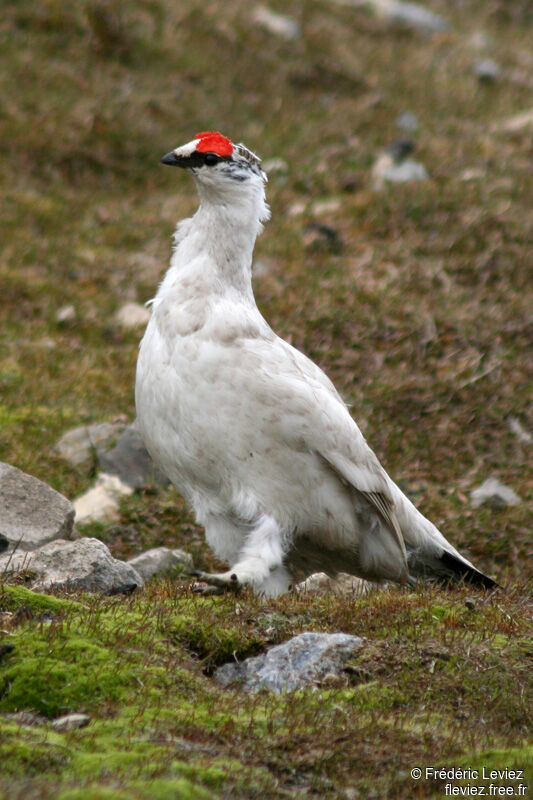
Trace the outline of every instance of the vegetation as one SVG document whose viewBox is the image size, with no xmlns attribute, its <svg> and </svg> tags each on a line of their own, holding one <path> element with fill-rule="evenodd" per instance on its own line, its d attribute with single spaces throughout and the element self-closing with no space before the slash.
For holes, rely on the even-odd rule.
<svg viewBox="0 0 533 800">
<path fill-rule="evenodd" d="M 155 580 L 139 597 L 37 596 L 21 585 L 0 587 L 0 798 L 80 800 L 191 798 L 356 798 L 443 797 L 445 781 L 413 781 L 409 770 L 430 765 L 523 769 L 532 761 L 528 741 L 528 515 L 526 502 L 513 508 L 471 507 L 468 492 L 493 473 L 526 500 L 531 482 L 527 445 L 508 424 L 514 418 L 527 430 L 530 405 L 528 286 L 531 234 L 530 178 L 531 128 L 505 134 L 500 124 L 532 107 L 531 12 L 520 0 L 454 3 L 430 0 L 425 4 L 451 22 L 451 31 L 428 38 L 395 28 L 364 10 L 324 0 L 272 2 L 271 7 L 298 20 L 302 35 L 289 42 L 255 23 L 252 5 L 233 0 L 71 0 L 20 0 L 4 7 L 0 27 L 1 227 L 0 458 L 46 481 L 71 499 L 89 487 L 94 475 L 62 463 L 53 446 L 61 434 L 77 425 L 134 416 L 133 383 L 139 335 L 119 328 L 114 314 L 126 301 L 147 302 L 168 264 L 172 227 L 197 205 L 188 178 L 158 165 L 159 157 L 200 130 L 218 129 L 268 158 L 283 158 L 288 169 L 272 172 L 267 192 L 274 216 L 257 246 L 256 300 L 274 329 L 321 364 L 345 396 L 368 439 L 392 475 L 447 536 L 507 590 L 489 596 L 464 589 L 384 589 L 365 596 L 286 596 L 266 603 L 245 592 L 238 597 L 200 599 L 183 586 Z M 252 655 L 303 630 L 343 631 L 367 637 L 367 642 L 342 678 L 289 696 L 248 696 L 217 688 L 211 676 L 219 663 Z M 200 569 L 217 566 L 177 493 L 147 489 L 123 500 L 120 525 L 86 527 L 122 558 L 163 543 L 188 548 Z M 420 119 L 416 156 L 427 165 L 429 181 L 373 191 L 370 169 L 377 153 L 401 135 L 394 120 L 407 109 Z M 89 713 L 89 726 L 63 734 L 52 729 L 50 720 L 71 710 Z M 483 56 L 499 62 L 503 74 L 490 84 L 478 81 L 471 64 Z M 333 241 L 309 231 L 310 224 L 330 225 L 339 237 Z M 75 316 L 62 321 L 57 311 L 72 304 Z"/>
</svg>

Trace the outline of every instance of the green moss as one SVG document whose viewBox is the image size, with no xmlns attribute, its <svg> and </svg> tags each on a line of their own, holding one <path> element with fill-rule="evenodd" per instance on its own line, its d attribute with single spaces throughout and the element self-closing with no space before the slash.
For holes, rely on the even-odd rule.
<svg viewBox="0 0 533 800">
<path fill-rule="evenodd" d="M 216 800 L 212 792 L 184 778 L 175 778 L 173 779 L 160 779 L 152 781 L 148 783 L 139 783 L 133 784 L 133 788 L 139 793 L 139 797 L 145 800 Z"/>
<path fill-rule="evenodd" d="M 263 641 L 253 627 L 238 619 L 235 615 L 229 615 L 226 606 L 218 607 L 208 600 L 202 600 L 198 603 L 184 602 L 180 613 L 172 616 L 170 621 L 165 622 L 165 631 L 177 642 L 185 646 L 203 660 L 207 671 L 234 658 L 242 659 L 256 654 L 263 646 Z"/>
<path fill-rule="evenodd" d="M 61 769 L 67 767 L 70 762 L 70 751 L 63 744 L 60 736 L 39 726 L 25 727 L 23 728 L 14 722 L 10 722 L 0 718 L 0 761 L 2 765 L 2 775 L 13 777 L 25 777 L 50 772 L 56 773 Z"/>
<path fill-rule="evenodd" d="M 128 789 L 122 789 L 112 788 L 100 785 L 89 785 L 63 791 L 57 796 L 57 800 L 133 800 L 132 792 Z"/>
<path fill-rule="evenodd" d="M 25 631 L 9 638 L 15 646 L 14 652 L 0 663 L 0 710 L 9 711 L 32 709 L 47 717 L 54 717 L 72 710 L 87 711 L 105 701 L 117 701 L 132 685 L 135 677 L 130 664 L 118 665 L 111 650 L 76 634 L 60 633 L 50 629 Z"/>
<path fill-rule="evenodd" d="M 171 771 L 175 774 L 193 781 L 198 780 L 204 785 L 215 789 L 220 788 L 227 782 L 230 775 L 242 770 L 242 765 L 238 762 L 234 760 L 229 761 L 227 759 L 222 765 L 221 761 L 219 766 L 212 764 L 208 765 L 204 764 L 190 764 L 180 761 L 173 761 L 171 767 Z"/>
<path fill-rule="evenodd" d="M 480 770 L 484 768 L 487 774 L 492 770 L 500 771 L 511 770 L 523 770 L 524 775 L 520 783 L 531 785 L 533 778 L 533 745 L 525 743 L 522 747 L 513 747 L 505 749 L 493 749 L 484 751 L 480 753 L 473 754 L 467 758 L 463 758 L 457 763 Z M 504 777 L 500 779 L 502 784 L 507 785 L 515 784 Z M 495 776 L 493 782 L 498 783 L 497 775 Z"/>
<path fill-rule="evenodd" d="M 0 610 L 4 610 L 13 612 L 22 607 L 28 608 L 35 612 L 45 612 L 50 611 L 54 613 L 66 612 L 81 608 L 81 604 L 72 600 L 34 592 L 22 586 L 12 586 L 4 584 L 0 584 Z"/>
</svg>

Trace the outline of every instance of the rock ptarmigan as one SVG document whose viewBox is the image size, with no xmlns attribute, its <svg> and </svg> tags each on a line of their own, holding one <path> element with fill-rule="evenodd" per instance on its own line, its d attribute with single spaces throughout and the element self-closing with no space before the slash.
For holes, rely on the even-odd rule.
<svg viewBox="0 0 533 800">
<path fill-rule="evenodd" d="M 201 580 L 217 592 L 246 585 L 268 596 L 286 591 L 294 580 L 322 570 L 332 576 L 341 571 L 372 581 L 411 582 L 418 579 L 463 579 L 488 588 L 496 585 L 455 550 L 434 525 L 421 514 L 385 472 L 330 380 L 317 365 L 274 333 L 257 309 L 252 288 L 251 269 L 254 242 L 269 214 L 264 191 L 266 180 L 259 158 L 242 144 L 235 144 L 217 132 L 203 132 L 162 158 L 162 164 L 182 167 L 194 176 L 201 203 L 194 216 L 177 224 L 170 267 L 153 300 L 152 315 L 140 347 L 136 383 L 136 405 L 140 429 L 149 452 L 191 506 L 215 553 L 232 566 L 222 574 L 198 573 Z"/>
</svg>

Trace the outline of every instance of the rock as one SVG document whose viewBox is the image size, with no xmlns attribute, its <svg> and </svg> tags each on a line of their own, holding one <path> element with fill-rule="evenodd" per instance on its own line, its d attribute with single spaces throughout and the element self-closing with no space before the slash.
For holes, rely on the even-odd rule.
<svg viewBox="0 0 533 800">
<path fill-rule="evenodd" d="M 76 312 L 75 307 L 71 304 L 64 306 L 57 310 L 55 317 L 56 323 L 60 325 L 64 325 L 75 320 L 76 316 Z"/>
<path fill-rule="evenodd" d="M 0 462 L 0 535 L 3 548 L 11 550 L 15 548 L 24 551 L 30 551 L 56 539 L 68 539 L 73 538 L 74 507 L 69 500 L 43 482 L 6 463 Z"/>
<path fill-rule="evenodd" d="M 496 124 L 492 128 L 493 131 L 499 131 L 510 134 L 520 133 L 529 128 L 533 129 L 533 109 L 530 109 Z"/>
<path fill-rule="evenodd" d="M 129 590 L 133 587 L 142 587 L 144 583 L 142 578 L 132 566 L 112 557 L 106 545 L 95 538 L 82 538 L 75 541 L 59 540 L 51 542 L 29 553 L 17 553 L 0 557 L 0 573 L 17 573 L 23 571 L 34 576 L 28 587 L 35 591 L 46 591 L 51 589 L 74 590 L 89 592 L 116 593 Z"/>
<path fill-rule="evenodd" d="M 150 319 L 151 313 L 150 309 L 143 305 L 136 303 L 127 303 L 119 309 L 115 317 L 117 323 L 122 327 L 126 329 L 133 329 L 145 326 Z"/>
<path fill-rule="evenodd" d="M 376 162 L 372 171 L 374 188 L 380 189 L 387 183 L 404 183 L 427 180 L 429 176 L 424 165 L 420 162 L 408 159 L 400 164 L 395 164 L 390 157 L 385 155 Z"/>
<path fill-rule="evenodd" d="M 270 33 L 288 41 L 298 39 L 301 33 L 299 24 L 295 20 L 288 16 L 273 11 L 267 7 L 262 5 L 257 5 L 252 14 L 254 21 Z"/>
<path fill-rule="evenodd" d="M 491 45 L 491 42 L 488 36 L 482 31 L 477 30 L 473 32 L 469 40 L 469 43 L 472 48 L 476 50 L 481 50 L 485 49 Z"/>
<path fill-rule="evenodd" d="M 399 138 L 393 142 L 393 144 L 389 147 L 388 152 L 392 158 L 395 164 L 400 164 L 404 162 L 408 156 L 409 156 L 415 151 L 415 144 L 413 140 L 408 138 Z"/>
<path fill-rule="evenodd" d="M 157 574 L 173 572 L 184 573 L 188 573 L 193 567 L 193 561 L 191 555 L 179 549 L 172 549 L 165 547 L 157 547 L 149 550 L 127 561 L 141 576 L 145 582 Z"/>
<path fill-rule="evenodd" d="M 301 201 L 297 201 L 289 206 L 287 213 L 289 217 L 293 217 L 300 216 L 304 213 L 307 207 L 306 203 Z"/>
<path fill-rule="evenodd" d="M 490 59 L 482 59 L 474 63 L 473 68 L 474 73 L 480 82 L 488 83 L 492 83 L 501 77 L 502 71 L 500 66 L 494 61 Z"/>
<path fill-rule="evenodd" d="M 305 580 L 304 580 L 294 586 L 294 591 L 300 593 L 319 594 L 330 590 L 332 586 L 333 580 L 326 573 L 320 572 L 309 575 Z"/>
<path fill-rule="evenodd" d="M 410 133 L 414 133 L 418 131 L 420 126 L 419 121 L 417 117 L 413 112 L 409 111 L 405 111 L 398 116 L 395 121 L 395 126 L 401 130 Z"/>
<path fill-rule="evenodd" d="M 51 726 L 56 732 L 66 732 L 85 727 L 89 724 L 90 720 L 89 715 L 82 713 L 69 713 L 52 721 Z"/>
<path fill-rule="evenodd" d="M 353 575 L 345 573 L 339 573 L 333 583 L 333 589 L 336 593 L 346 595 L 352 594 L 355 595 L 362 595 L 368 593 L 368 592 L 382 587 L 384 585 L 365 580 Z"/>
<path fill-rule="evenodd" d="M 114 447 L 106 452 L 99 452 L 99 464 L 105 473 L 118 476 L 123 483 L 134 489 L 142 488 L 147 485 L 157 485 L 163 487 L 170 485 L 168 479 L 154 464 L 144 445 L 144 442 L 134 422 L 121 433 Z"/>
<path fill-rule="evenodd" d="M 307 632 L 298 635 L 283 644 L 273 647 L 264 654 L 250 658 L 239 664 L 228 663 L 218 668 L 215 673 L 215 681 L 224 688 L 235 684 L 252 694 L 266 688 L 277 694 L 287 691 L 293 691 L 318 682 L 328 675 L 341 673 L 351 655 L 363 645 L 364 640 L 358 637 L 342 633 L 323 633 Z"/>
<path fill-rule="evenodd" d="M 521 498 L 515 493 L 513 489 L 504 485 L 496 477 L 490 477 L 483 482 L 480 486 L 470 492 L 470 496 L 473 506 L 478 507 L 483 504 L 489 504 L 496 508 L 502 508 L 517 505 L 521 503 Z"/>
<path fill-rule="evenodd" d="M 413 143 L 409 140 L 398 140 L 387 151 L 378 157 L 372 169 L 372 185 L 375 190 L 382 190 L 387 183 L 402 183 L 425 180 L 429 177 L 423 164 L 407 157 L 414 149 Z"/>
<path fill-rule="evenodd" d="M 526 444 L 530 444 L 533 440 L 533 436 L 527 431 L 523 427 L 518 419 L 514 417 L 508 417 L 508 426 L 512 433 L 513 432 L 522 443 Z"/>
<path fill-rule="evenodd" d="M 35 712 L 27 710 L 23 710 L 17 712 L 9 713 L 2 715 L 6 719 L 15 722 L 22 727 L 41 726 L 45 726 L 48 724 L 48 720 L 44 717 Z"/>
<path fill-rule="evenodd" d="M 364 594 L 371 588 L 377 587 L 379 584 L 374 584 L 352 575 L 344 573 L 339 573 L 334 579 L 323 573 L 314 573 L 305 580 L 299 583 L 294 587 L 294 591 L 299 593 L 318 594 L 329 592 L 346 595 L 353 594 L 359 595 Z"/>
<path fill-rule="evenodd" d="M 332 199 L 317 201 L 313 203 L 310 210 L 313 215 L 318 216 L 322 216 L 328 214 L 334 214 L 340 210 L 342 205 L 341 201 L 336 198 L 332 198 Z"/>
<path fill-rule="evenodd" d="M 112 445 L 126 426 L 124 419 L 113 422 L 105 422 L 88 426 L 79 426 L 67 432 L 60 438 L 55 447 L 60 456 L 73 466 L 90 468 L 94 465 L 95 454 L 102 453 Z"/>
<path fill-rule="evenodd" d="M 92 449 L 87 426 L 80 426 L 67 432 L 59 439 L 54 448 L 64 460 L 68 461 L 73 466 L 79 467 L 83 466 L 88 467 L 92 464 Z"/>
<path fill-rule="evenodd" d="M 460 174 L 459 179 L 463 182 L 470 182 L 478 180 L 482 180 L 486 178 L 486 174 L 485 170 L 478 168 L 471 168 L 465 170 Z"/>
<path fill-rule="evenodd" d="M 338 4 L 348 6 L 368 8 L 378 16 L 396 27 L 409 29 L 416 32 L 428 34 L 441 33 L 450 29 L 449 23 L 442 17 L 417 4 L 409 2 L 401 2 L 401 0 L 333 0 Z"/>
<path fill-rule="evenodd" d="M 133 490 L 131 486 L 122 482 L 118 476 L 100 473 L 97 478 L 96 485 L 75 500 L 73 504 L 76 516 L 76 522 L 80 523 L 95 522 L 109 523 L 118 521 L 120 507 L 119 500 L 120 496 L 132 494 Z"/>
</svg>

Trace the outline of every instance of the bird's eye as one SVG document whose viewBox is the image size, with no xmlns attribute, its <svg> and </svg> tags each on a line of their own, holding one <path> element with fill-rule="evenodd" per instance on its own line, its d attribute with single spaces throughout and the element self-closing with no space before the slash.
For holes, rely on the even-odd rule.
<svg viewBox="0 0 533 800">
<path fill-rule="evenodd" d="M 221 160 L 219 156 L 217 154 L 213 153 L 206 153 L 204 157 L 204 161 L 207 166 L 211 166 L 216 164 L 217 163 Z"/>
</svg>

